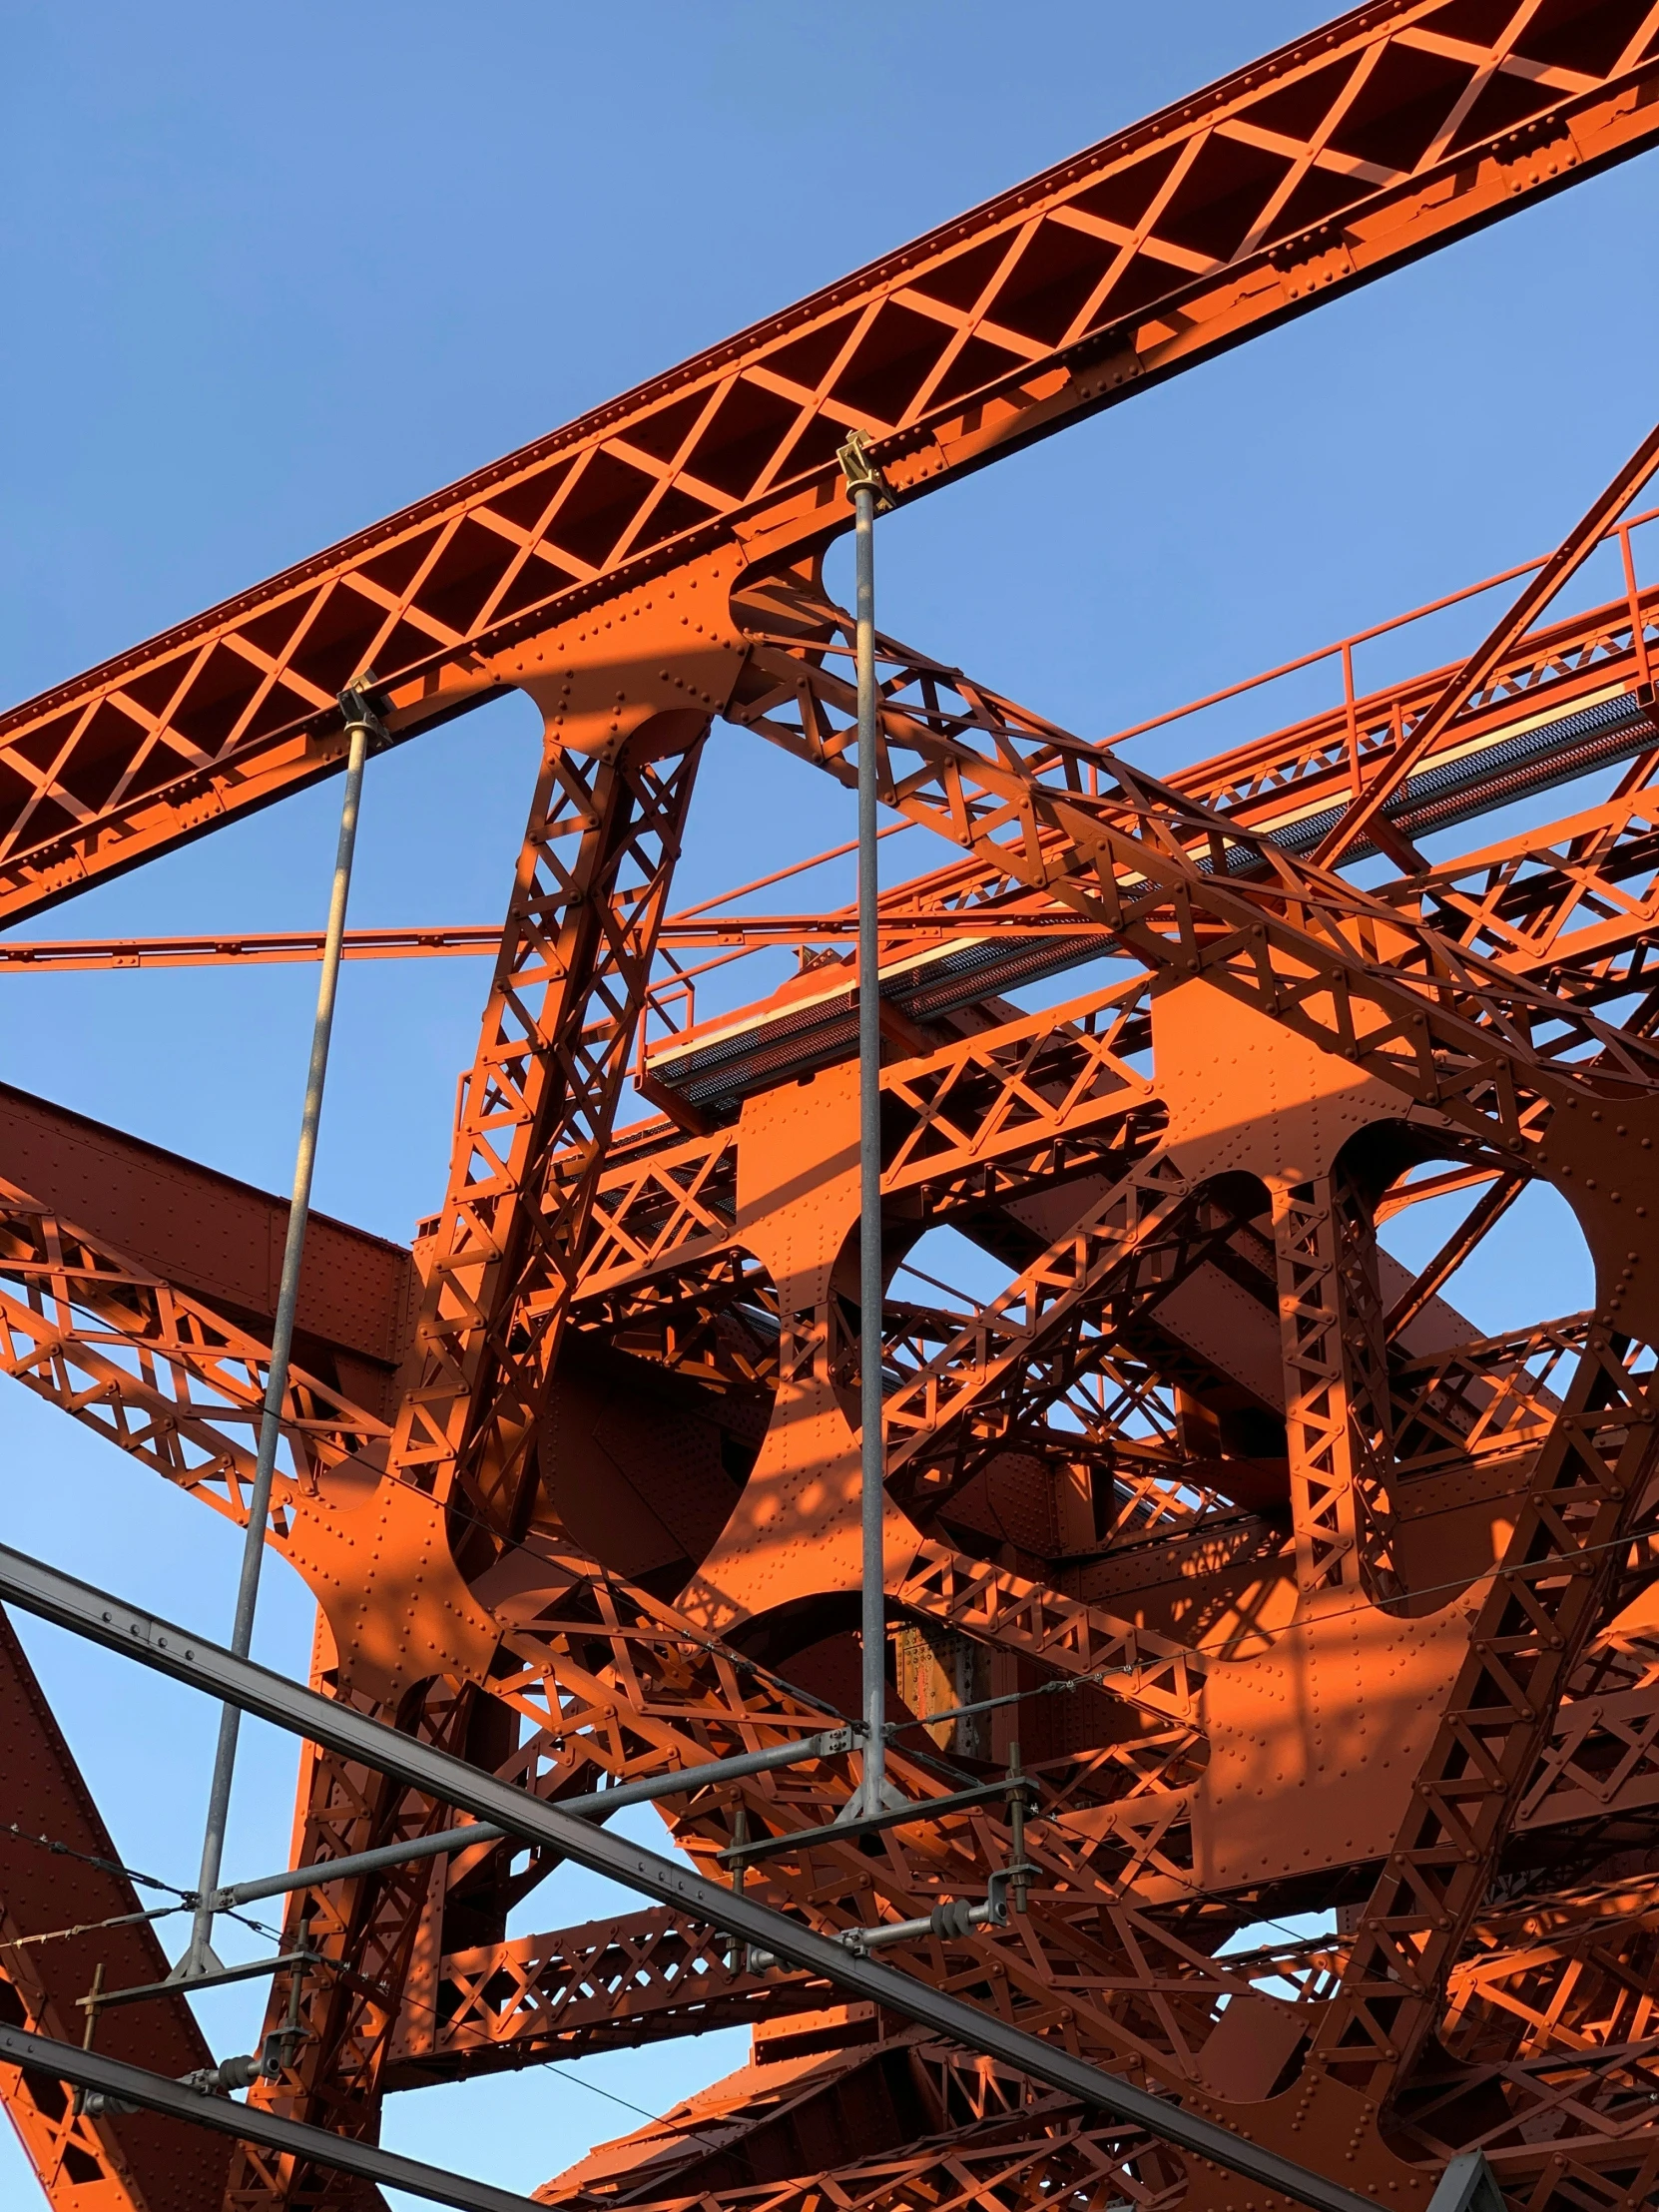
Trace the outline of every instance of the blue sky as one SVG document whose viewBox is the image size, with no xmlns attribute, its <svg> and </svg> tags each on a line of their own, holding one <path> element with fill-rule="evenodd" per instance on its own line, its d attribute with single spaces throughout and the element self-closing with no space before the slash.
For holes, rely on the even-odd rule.
<svg viewBox="0 0 1659 2212">
<path fill-rule="evenodd" d="M 13 310 L 0 370 L 0 689 L 21 699 L 525 440 L 1321 20 L 1297 0 L 1029 0 L 1017 12 L 979 0 L 632 0 L 604 7 L 337 0 L 267 10 L 86 4 L 0 14 L 0 276 Z M 880 549 L 881 623 L 1087 734 L 1100 736 L 1549 547 L 1649 426 L 1654 409 L 1653 161 L 1599 179 L 890 519 Z M 315 971 L 293 968 L 4 979 L 0 1076 L 276 1190 L 287 1188 Z M 455 1073 L 470 1057 L 485 968 L 462 961 L 346 968 L 316 1188 L 318 1206 L 399 1239 L 440 1196 Z M 229 1623 L 237 1535 L 11 1385 L 0 1389 L 0 1535 L 216 1634 Z M 513 700 L 406 747 L 369 770 L 352 918 L 358 925 L 499 919 L 529 787 L 535 717 Z M 193 1876 L 214 1719 L 204 1705 L 24 1623 L 21 1628 L 124 1854 L 182 1883 Z M 321 926 L 338 793 L 326 788 L 58 910 L 53 934 Z M 388 2142 L 525 2189 L 633 2120 L 568 2077 L 543 2073 L 393 2101 Z M 850 803 L 743 736 L 723 734 L 702 775 L 684 901 L 852 832 Z M 1491 1327 L 1580 1301 L 1577 1243 L 1544 1203 L 1515 1213 L 1467 1303 Z M 263 1872 L 286 1851 L 293 1761 L 285 1745 L 250 1730 L 228 1868 Z M 742 2061 L 738 2036 L 589 2062 L 585 2076 L 649 2109 Z M 257 1649 L 302 1673 L 309 1611 L 295 1580 L 272 1566 Z M 1161 767 L 1289 718 L 1312 699 L 1295 688 L 1196 737 L 1141 741 L 1133 756 Z M 553 1927 L 606 1909 L 598 1886 L 567 1875 L 536 1899 L 533 1919 Z M 217 2049 L 247 2048 L 259 2000 L 229 1995 L 202 2010 Z M 35 2188 L 9 2138 L 0 2140 L 0 2198 L 32 2203 Z M 1439 659 L 1476 634 L 1472 612 L 1437 627 L 1421 657 Z"/>
</svg>

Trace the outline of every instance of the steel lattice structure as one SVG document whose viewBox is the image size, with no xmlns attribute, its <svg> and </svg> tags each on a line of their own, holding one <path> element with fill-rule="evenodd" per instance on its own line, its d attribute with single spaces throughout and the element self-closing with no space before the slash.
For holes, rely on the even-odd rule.
<svg viewBox="0 0 1659 2212">
<path fill-rule="evenodd" d="M 887 807 L 946 839 L 948 862 L 883 893 L 882 1221 L 894 1271 L 926 1228 L 949 1222 L 1008 1271 L 994 1300 L 883 1308 L 892 1710 L 916 1721 L 996 1697 L 1018 1700 L 895 1739 L 891 1776 L 923 1813 L 866 1841 L 824 1835 L 854 1784 L 844 1755 L 666 1800 L 675 1839 L 717 1881 L 747 1838 L 749 1890 L 824 1934 L 982 1900 L 1013 1849 L 1001 1800 L 924 1810 L 1025 1758 L 1033 1881 L 1007 1925 L 915 1938 L 908 1970 L 1379 2199 L 1422 2207 L 1451 2155 L 1482 2148 L 1513 2212 L 1634 2212 L 1659 2200 L 1659 996 L 1648 968 L 1659 914 L 1659 586 L 1640 583 L 1626 511 L 1656 453 L 1652 440 L 1472 660 L 1357 697 L 1350 640 L 1342 707 L 1158 782 L 921 651 L 880 639 L 880 777 Z M 853 1704 L 857 1666 L 856 973 L 848 914 L 676 914 L 672 891 L 703 749 L 736 724 L 847 786 L 855 744 L 850 619 L 825 597 L 821 556 L 851 519 L 835 449 L 857 429 L 902 501 L 1110 404 L 1659 141 L 1659 7 L 1650 0 L 1378 0 L 314 560 L 0 718 L 0 915 L 9 925 L 342 768 L 339 690 L 369 672 L 392 743 L 516 687 L 543 711 L 545 749 L 439 1206 L 408 1248 L 314 1221 L 269 1536 L 317 1595 L 316 1685 L 549 1800 L 789 1740 Z M 293 2062 L 254 2097 L 334 2132 L 372 2137 L 389 2091 L 747 2021 L 754 2064 L 543 2190 L 550 2204 L 750 2211 L 1255 2206 L 1237 2179 L 659 1908 L 508 1941 L 546 1856 L 488 1842 L 320 1890 Z M 16 1091 L 1 1090 L 0 1361 L 10 1375 L 232 1519 L 245 1521 L 285 1208 L 264 1194 Z M 179 2136 L 152 2115 L 78 2115 L 57 2083 L 6 2068 L 0 2089 L 58 2212 L 357 2212 L 375 2193 L 324 2168 Z M 1593 1309 L 1485 1339 L 1439 1293 L 1523 1187 L 1544 1180 L 1572 1207 L 1597 1269 Z M 293 1866 L 448 1829 L 450 1808 L 316 1749 L 302 1763 Z M 108 1839 L 10 1638 L 0 1716 L 24 1825 L 108 1859 Z M 123 1877 L 0 1838 L 3 1940 L 137 1908 Z M 104 1938 L 0 1950 L 0 2015 L 63 2039 Z M 1429 866 L 1413 839 L 1612 765 L 1614 795 L 1541 830 Z M 698 1021 L 685 951 L 799 943 L 800 976 L 737 1012 Z M 136 946 L 6 945 L 7 966 L 308 956 L 315 942 L 230 938 Z M 1466 1223 L 1415 1280 L 1378 1246 L 1380 1219 L 1462 1188 Z M 1566 619 L 1545 603 L 1561 567 L 1621 533 L 1624 596 Z M 1093 957 L 1108 978 L 1037 1014 L 1007 994 Z M 148 2014 L 173 2072 L 205 2057 L 182 1998 Z M 362 955 L 477 950 L 477 930 L 366 935 Z M 1334 1912 L 1336 1935 L 1259 1942 L 1263 1923 Z M 154 1940 L 128 1930 L 119 1971 L 155 1977 Z M 1342 867 L 1371 854 L 1395 871 L 1368 891 Z"/>
</svg>

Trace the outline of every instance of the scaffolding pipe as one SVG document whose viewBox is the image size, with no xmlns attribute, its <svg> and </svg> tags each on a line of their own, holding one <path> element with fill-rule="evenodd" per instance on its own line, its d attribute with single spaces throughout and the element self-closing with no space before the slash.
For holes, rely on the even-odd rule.
<svg viewBox="0 0 1659 2212">
<path fill-rule="evenodd" d="M 251 1649 L 290 1354 L 353 858 L 364 767 L 369 737 L 385 734 L 361 691 L 349 690 L 339 696 L 349 743 L 332 884 L 286 1234 L 230 1648 L 241 1658 Z M 173 1978 L 185 1982 L 223 1970 L 211 1942 L 240 1733 L 240 1709 L 228 1702 L 222 1709 L 204 1835 L 197 1904 L 189 1946 L 175 1968 Z"/>
<path fill-rule="evenodd" d="M 859 1151 L 859 1316 L 861 1602 L 861 1713 L 865 1729 L 862 1779 L 847 1817 L 873 1817 L 885 1807 L 885 1669 L 883 1357 L 882 1322 L 884 1279 L 881 1224 L 877 701 L 875 662 L 873 526 L 881 480 L 856 432 L 837 456 L 852 493 L 855 518 L 855 661 L 857 700 L 857 952 Z"/>
<path fill-rule="evenodd" d="M 847 1753 L 855 1746 L 854 1731 L 845 1728 L 610 1788 L 561 1801 L 561 1810 L 581 1818 L 603 1820 L 633 1804 L 696 1791 L 760 1773 Z M 475 1822 L 357 1854 L 228 1886 L 212 1900 L 217 1911 L 225 1911 L 277 1895 L 364 1875 L 502 1840 L 508 1832 L 488 1822 Z"/>
</svg>

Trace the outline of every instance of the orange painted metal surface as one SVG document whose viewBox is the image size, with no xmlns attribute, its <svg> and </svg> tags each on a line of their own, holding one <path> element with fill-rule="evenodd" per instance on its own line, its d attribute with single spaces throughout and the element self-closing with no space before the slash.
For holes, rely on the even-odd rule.
<svg viewBox="0 0 1659 2212">
<path fill-rule="evenodd" d="M 1016 1848 L 1007 1803 L 959 1796 L 1022 1758 L 1029 1875 L 1007 1924 L 914 1938 L 903 1964 L 1379 2198 L 1422 2207 L 1449 2156 L 1482 2147 L 1514 2212 L 1643 2212 L 1659 2194 L 1659 1009 L 1646 968 L 1659 901 L 1659 597 L 1612 502 L 1568 541 L 1620 540 L 1624 598 L 1538 631 L 1516 617 L 1482 660 L 1361 694 L 1349 639 L 1333 708 L 1161 782 L 921 653 L 879 640 L 883 799 L 953 856 L 884 893 L 880 977 L 839 954 L 847 913 L 729 911 L 800 867 L 675 913 L 698 763 L 723 718 L 848 786 L 854 745 L 849 618 L 824 599 L 816 558 L 848 517 L 831 450 L 856 427 L 907 498 L 1645 146 L 1659 134 L 1659 9 L 1644 0 L 1386 0 L 1352 15 L 437 497 L 0 722 L 0 914 L 12 922 L 340 766 L 336 688 L 371 664 L 397 739 L 511 685 L 543 712 L 542 766 L 504 927 L 360 932 L 359 957 L 490 951 L 495 963 L 441 1204 L 405 1250 L 320 1219 L 312 1224 L 270 1534 L 317 1596 L 316 1682 L 552 1798 L 814 1733 L 858 1697 L 855 1006 L 863 980 L 880 988 L 891 1777 L 917 1811 L 862 1843 L 832 1828 L 856 1778 L 842 1755 L 664 1800 L 674 1838 L 722 1881 L 739 1838 L 768 1843 L 746 1882 L 826 1933 L 985 1900 Z M 388 2092 L 748 2021 L 755 2063 L 544 2190 L 565 2205 L 1003 2207 L 1049 2198 L 1226 2212 L 1241 2184 L 658 1912 L 509 1940 L 507 1920 L 550 1869 L 489 1843 L 320 1891 L 301 2044 L 263 2098 L 313 2123 L 372 2134 Z M 244 1518 L 284 1211 L 278 1201 L 23 1094 L 0 1092 L 0 1366 L 163 1477 Z M 1457 1270 L 1534 1182 L 1571 1208 L 1596 1270 L 1592 1308 L 1488 1338 L 1456 1309 Z M 311 1754 L 290 1841 L 295 1865 L 448 1827 L 448 1809 Z M 1423 869 L 1410 840 L 1518 795 L 1617 763 L 1613 795 L 1546 828 Z M 141 2158 L 81 2129 L 103 2195 L 74 2195 L 62 2121 L 0 2084 L 63 2212 L 143 2212 Z M 314 957 L 309 938 L 0 945 L 11 969 Z M 355 2186 L 244 2150 L 207 2192 L 231 2212 L 347 2212 Z M 785 986 L 703 1019 L 683 952 L 802 946 Z M 1467 1216 L 1415 1278 L 1378 1244 L 1381 1219 L 1458 1191 Z M 995 1261 L 1006 1287 L 970 1300 L 908 1263 L 939 1223 Z M 1106 949 L 1112 980 L 1033 1014 L 1009 995 Z M 90 1834 L 58 1745 L 22 1811 Z M 1312 859 L 1371 847 L 1406 869 L 1367 891 Z M 54 1741 L 14 1657 L 6 1709 Z"/>
<path fill-rule="evenodd" d="M 458 485 L 22 709 L 0 724 L 5 785 L 0 912 L 16 917 L 341 765 L 334 692 L 366 666 L 393 692 L 392 729 L 406 735 L 463 699 L 518 680 L 527 643 L 631 603 L 653 576 L 713 582 L 724 563 L 807 552 L 850 519 L 832 454 L 851 426 L 868 434 L 899 491 L 924 490 L 1155 382 L 1652 143 L 1653 24 L 1640 4 L 1375 0 L 1329 27 L 1103 144 Z M 718 704 L 717 659 L 677 657 L 681 699 Z"/>
<path fill-rule="evenodd" d="M 0 2014 L 15 2025 L 79 2043 L 86 2018 L 79 2006 L 101 1964 L 110 1989 L 164 1980 L 169 1961 L 150 1925 L 101 1928 L 100 1923 L 138 1915 L 159 1901 L 116 1873 L 116 1853 L 35 1676 L 7 1621 L 0 1615 L 0 1771 L 6 1776 L 5 1821 L 0 1827 Z M 197 2133 L 188 2138 L 148 2113 L 81 2115 L 64 2085 L 13 2067 L 0 2072 L 0 2095 L 55 2212 L 218 2212 L 226 2184 L 228 2151 Z M 179 2074 L 212 2061 L 186 2000 L 180 1995 L 145 2008 L 114 2008 L 97 2022 L 97 2047 L 119 2058 Z M 43 1837 L 67 1849 L 54 1852 L 35 1839 Z"/>
</svg>

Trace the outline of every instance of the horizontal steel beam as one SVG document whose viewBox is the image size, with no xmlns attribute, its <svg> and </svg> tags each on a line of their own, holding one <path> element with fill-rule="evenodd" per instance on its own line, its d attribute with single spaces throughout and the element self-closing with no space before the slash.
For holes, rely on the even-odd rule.
<svg viewBox="0 0 1659 2212">
<path fill-rule="evenodd" d="M 294 1965 L 302 1967 L 319 1961 L 318 1953 L 302 1950 L 245 1962 L 181 1979 L 173 1978 L 88 1994 L 77 2000 L 83 2009 L 99 2015 L 112 2008 L 185 1994 L 194 1995 L 204 1989 L 269 1976 Z"/>
<path fill-rule="evenodd" d="M 0 2061 L 37 2070 L 79 2088 L 100 2092 L 132 2105 L 381 2184 L 463 2212 L 542 2212 L 533 2199 L 393 2153 L 366 2141 L 343 2137 L 214 2092 L 198 2089 L 96 2051 L 87 2051 L 0 2021 Z"/>
<path fill-rule="evenodd" d="M 766 1837 L 730 1847 L 718 1855 L 723 1864 L 742 1867 L 766 1859 L 812 1849 L 829 1842 L 845 1841 L 896 1828 L 913 1826 L 997 1799 L 1006 1799 L 1022 1786 L 1017 1782 L 988 1782 L 934 1799 L 923 1799 L 885 1809 L 879 1813 Z M 884 1734 L 896 1733 L 889 1727 Z"/>
<path fill-rule="evenodd" d="M 0 939 L 0 972 L 54 973 L 125 969 L 309 963 L 322 958 L 322 932 L 225 933 L 154 938 Z M 815 912 L 665 920 L 658 925 L 658 942 L 694 949 L 851 940 L 856 936 L 855 916 Z M 1010 912 L 987 908 L 966 919 L 961 911 L 905 911 L 878 919 L 878 931 L 892 937 L 938 936 L 952 938 L 994 930 L 1001 934 L 1103 936 L 1105 925 L 1067 910 Z M 341 956 L 347 960 L 480 956 L 498 954 L 502 933 L 499 924 L 346 931 Z"/>
<path fill-rule="evenodd" d="M 0 1546 L 0 1599 L 405 1784 L 695 1918 L 835 1983 L 854 1997 L 897 2012 L 1090 2106 L 1143 2127 L 1158 2138 L 1321 2212 L 1375 2212 L 1367 2198 L 1168 2099 L 1128 2083 L 972 2004 L 864 1956 L 761 1904 L 446 1754 L 6 1546 Z"/>
</svg>

